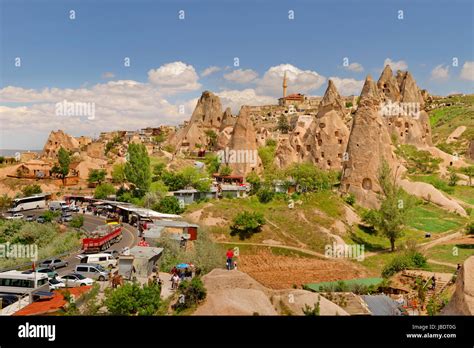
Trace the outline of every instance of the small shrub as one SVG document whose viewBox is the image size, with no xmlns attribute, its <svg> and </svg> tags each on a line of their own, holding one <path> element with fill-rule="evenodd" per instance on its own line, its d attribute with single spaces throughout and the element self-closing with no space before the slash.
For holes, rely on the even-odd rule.
<svg viewBox="0 0 474 348">
<path fill-rule="evenodd" d="M 268 188 L 262 188 L 257 192 L 257 196 L 260 202 L 263 203 L 269 203 L 273 199 L 275 194 L 274 191 Z"/>
<path fill-rule="evenodd" d="M 84 216 L 82 215 L 74 215 L 70 223 L 69 224 L 70 227 L 76 228 L 80 228 L 83 226 L 84 222 Z"/>
<path fill-rule="evenodd" d="M 262 213 L 244 211 L 239 213 L 234 217 L 233 222 L 230 228 L 232 236 L 237 235 L 242 239 L 249 238 L 253 234 L 260 231 L 262 227 L 265 223 L 265 220 Z"/>
<path fill-rule="evenodd" d="M 344 199 L 346 203 L 352 206 L 355 204 L 355 195 L 351 193 L 344 198 Z"/>
</svg>

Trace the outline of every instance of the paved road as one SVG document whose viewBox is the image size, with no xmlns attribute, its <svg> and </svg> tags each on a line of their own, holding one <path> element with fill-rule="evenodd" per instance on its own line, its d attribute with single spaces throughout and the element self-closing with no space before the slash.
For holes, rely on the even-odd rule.
<svg viewBox="0 0 474 348">
<path fill-rule="evenodd" d="M 112 245 L 108 250 L 115 250 L 119 251 L 125 247 L 130 247 L 137 245 L 138 241 L 138 233 L 137 229 L 127 224 L 123 224 L 122 239 L 117 243 Z M 105 224 L 105 217 L 96 216 L 89 214 L 84 214 L 84 223 L 83 227 L 88 231 L 92 231 L 98 226 Z M 56 272 L 61 276 L 71 272 L 75 269 L 75 266 L 79 263 L 79 259 L 76 256 L 80 253 L 73 253 L 68 257 L 62 258 L 69 263 L 67 264 L 69 266 L 57 269 Z M 47 210 L 41 209 L 28 211 L 23 213 L 25 216 L 30 215 L 38 216 L 42 214 Z M 77 214 L 83 214 L 81 213 L 77 213 Z"/>
</svg>

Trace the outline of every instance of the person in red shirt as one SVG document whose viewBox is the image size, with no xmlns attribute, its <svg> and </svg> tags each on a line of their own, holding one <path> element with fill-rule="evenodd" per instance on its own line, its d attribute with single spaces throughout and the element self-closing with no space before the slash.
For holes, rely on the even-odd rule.
<svg viewBox="0 0 474 348">
<path fill-rule="evenodd" d="M 227 269 L 230 270 L 232 268 L 234 253 L 232 249 L 230 248 L 229 248 L 226 254 L 227 260 Z"/>
<path fill-rule="evenodd" d="M 140 246 L 149 247 L 149 243 L 146 241 L 144 237 L 143 237 L 139 243 L 138 242 L 138 246 Z"/>
</svg>

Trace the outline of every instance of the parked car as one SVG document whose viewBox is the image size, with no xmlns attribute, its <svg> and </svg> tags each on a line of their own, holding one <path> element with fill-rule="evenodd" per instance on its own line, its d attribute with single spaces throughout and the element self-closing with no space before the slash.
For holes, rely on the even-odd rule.
<svg viewBox="0 0 474 348">
<path fill-rule="evenodd" d="M 33 222 L 35 219 L 34 215 L 28 215 L 27 217 L 26 215 L 25 221 L 29 222 Z"/>
<path fill-rule="evenodd" d="M 56 268 L 64 267 L 68 266 L 68 262 L 60 260 L 61 259 L 47 259 L 40 263 L 39 267 L 49 268 L 53 270 L 58 269 Z"/>
<path fill-rule="evenodd" d="M 93 279 L 85 277 L 80 274 L 72 273 L 61 277 L 58 280 L 64 283 L 66 288 L 67 287 L 77 287 L 82 286 L 93 285 L 94 281 Z"/>
<path fill-rule="evenodd" d="M 36 218 L 36 222 L 37 222 L 42 224 L 46 222 L 46 219 L 42 216 L 40 216 Z"/>
<path fill-rule="evenodd" d="M 85 263 L 92 264 L 98 264 L 104 267 L 108 268 L 112 268 L 116 266 L 118 261 L 110 254 L 108 253 L 98 253 L 96 254 L 90 254 L 80 255 L 76 256 L 80 259 L 80 263 L 85 264 Z"/>
<path fill-rule="evenodd" d="M 51 278 L 53 279 L 49 279 L 48 283 L 49 285 L 49 289 L 52 290 L 56 290 L 61 288 L 65 288 L 66 287 L 65 283 L 56 278 Z"/>
<path fill-rule="evenodd" d="M 49 279 L 54 278 L 58 276 L 58 273 L 50 268 L 47 267 L 37 268 L 36 272 L 44 274 L 48 274 L 47 275 Z M 28 270 L 21 273 L 25 274 L 29 274 L 33 273 L 33 270 Z"/>
<path fill-rule="evenodd" d="M 103 253 L 111 255 L 114 259 L 117 259 L 119 255 L 119 251 L 115 250 L 107 250 L 109 251 L 104 251 Z"/>
<path fill-rule="evenodd" d="M 80 274 L 86 277 L 97 280 L 102 281 L 106 281 L 109 277 L 110 271 L 105 269 L 105 268 L 98 264 L 80 264 L 75 266 L 75 273 Z"/>
<path fill-rule="evenodd" d="M 80 211 L 80 207 L 75 205 L 70 205 L 67 210 L 67 211 L 74 212 L 78 212 Z"/>
<path fill-rule="evenodd" d="M 6 219 L 11 220 L 16 220 L 23 219 L 24 215 L 20 213 L 15 213 L 11 215 L 6 217 Z"/>
<path fill-rule="evenodd" d="M 64 214 L 60 217 L 60 222 L 68 222 L 72 221 L 73 217 L 72 214 L 68 213 Z"/>
</svg>

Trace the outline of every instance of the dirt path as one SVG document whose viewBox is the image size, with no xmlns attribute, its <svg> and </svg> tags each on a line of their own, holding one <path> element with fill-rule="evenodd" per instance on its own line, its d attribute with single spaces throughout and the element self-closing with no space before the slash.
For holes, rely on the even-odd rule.
<svg viewBox="0 0 474 348">
<path fill-rule="evenodd" d="M 434 264 L 442 265 L 454 268 L 457 268 L 457 265 L 450 263 L 438 261 L 432 259 L 428 259 L 427 261 Z"/>
</svg>

